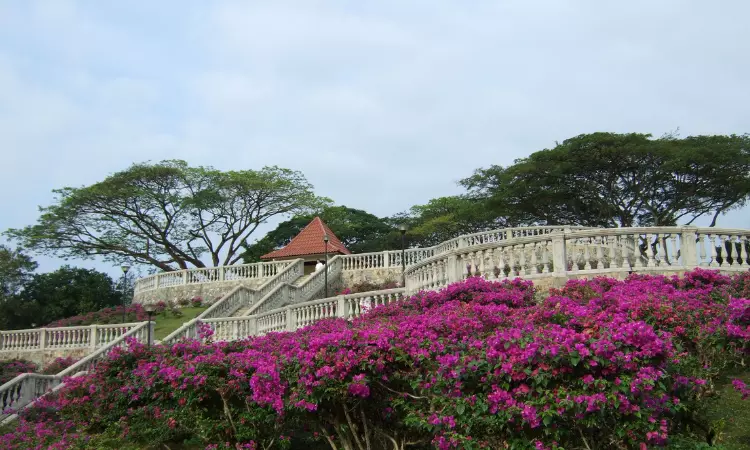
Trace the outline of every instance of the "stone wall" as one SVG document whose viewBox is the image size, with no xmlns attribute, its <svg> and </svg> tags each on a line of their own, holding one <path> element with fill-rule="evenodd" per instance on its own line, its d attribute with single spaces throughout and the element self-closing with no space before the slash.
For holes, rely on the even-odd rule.
<svg viewBox="0 0 750 450">
<path fill-rule="evenodd" d="M 241 285 L 254 290 L 271 278 L 256 278 L 241 280 L 206 283 L 181 285 L 161 288 L 139 292 L 134 295 L 133 303 L 153 303 L 161 301 L 170 302 L 174 302 L 183 299 L 191 299 L 198 296 L 203 299 L 205 304 L 211 304 L 236 287 Z"/>
<path fill-rule="evenodd" d="M 36 364 L 40 369 L 49 364 L 59 357 L 72 357 L 77 360 L 79 360 L 89 355 L 93 349 L 86 347 L 80 347 L 78 348 L 43 350 L 19 351 L 12 351 L 6 350 L 0 351 L 0 361 L 16 359 L 22 359 L 30 361 Z"/>
<path fill-rule="evenodd" d="M 390 281 L 401 283 L 402 271 L 401 267 L 390 267 L 388 268 L 358 269 L 354 270 L 346 270 L 342 271 L 342 288 L 350 288 L 354 285 L 365 281 L 377 284 L 381 284 Z"/>
</svg>

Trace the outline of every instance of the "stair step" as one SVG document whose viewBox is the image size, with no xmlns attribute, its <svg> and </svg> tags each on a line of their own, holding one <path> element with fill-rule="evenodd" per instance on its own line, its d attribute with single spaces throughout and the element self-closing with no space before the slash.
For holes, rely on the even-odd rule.
<svg viewBox="0 0 750 450">
<path fill-rule="evenodd" d="M 309 275 L 304 275 L 295 280 L 292 284 L 295 286 L 299 286 L 305 282 L 306 280 L 310 278 L 311 274 L 307 274 Z"/>
</svg>

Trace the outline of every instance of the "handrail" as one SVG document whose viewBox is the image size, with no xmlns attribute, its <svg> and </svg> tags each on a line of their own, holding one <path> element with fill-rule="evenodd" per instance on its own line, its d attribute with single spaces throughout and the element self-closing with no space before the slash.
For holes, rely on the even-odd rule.
<svg viewBox="0 0 750 450">
<path fill-rule="evenodd" d="M 279 272 L 272 278 L 256 289 L 250 289 L 244 286 L 237 286 L 206 310 L 195 318 L 190 321 L 185 323 L 167 336 L 160 342 L 167 343 L 175 342 L 183 337 L 189 337 L 194 335 L 197 328 L 197 324 L 207 319 L 229 316 L 244 306 L 250 306 L 258 303 L 256 299 L 262 300 L 263 297 L 276 286 L 291 278 L 296 278 L 302 275 L 304 260 L 300 259 L 296 259 L 289 261 L 285 268 Z"/>
<path fill-rule="evenodd" d="M 317 293 L 324 284 L 325 276 L 325 271 L 328 270 L 328 274 L 329 282 L 341 273 L 343 265 L 343 256 L 337 255 L 328 261 L 328 264 L 314 272 L 298 286 L 295 286 L 290 283 L 281 283 L 268 292 L 253 305 L 243 316 L 249 316 L 264 312 L 267 308 L 275 306 L 274 303 L 283 302 L 287 299 L 293 303 L 304 302 Z"/>
<path fill-rule="evenodd" d="M 272 277 L 289 264 L 286 260 L 246 264 L 187 269 L 163 272 L 137 279 L 135 285 L 135 294 L 164 287 L 227 281 L 235 281 L 245 279 L 259 279 Z"/>
<path fill-rule="evenodd" d="M 208 319 L 202 322 L 213 330 L 212 338 L 225 341 L 240 339 L 273 331 L 291 331 L 311 324 L 321 320 L 336 317 L 340 318 L 351 319 L 359 316 L 369 308 L 390 303 L 398 300 L 404 296 L 405 288 L 396 288 L 383 290 L 343 295 L 308 301 L 270 310 L 257 315 Z"/>
</svg>

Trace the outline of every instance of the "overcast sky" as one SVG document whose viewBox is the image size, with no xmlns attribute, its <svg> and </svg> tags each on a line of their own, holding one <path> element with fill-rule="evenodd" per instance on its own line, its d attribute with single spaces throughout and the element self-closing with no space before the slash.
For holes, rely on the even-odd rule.
<svg viewBox="0 0 750 450">
<path fill-rule="evenodd" d="M 750 34 L 748 1 L 481 1 L 213 1 L 182 0 L 76 1 L 0 0 L 0 148 L 2 158 L 0 230 L 34 223 L 38 205 L 49 205 L 54 187 L 87 185 L 136 162 L 177 158 L 222 169 L 257 169 L 268 164 L 302 170 L 321 196 L 383 216 L 393 214 L 435 197 L 460 193 L 456 181 L 482 166 L 507 163 L 577 134 L 598 131 L 664 133 L 679 128 L 682 135 L 744 133 L 750 131 Z M 718 226 L 750 228 L 750 212 L 747 208 L 720 218 Z M 40 257 L 41 270 L 55 270 L 62 261 Z M 111 272 L 109 265 L 93 265 Z"/>
</svg>

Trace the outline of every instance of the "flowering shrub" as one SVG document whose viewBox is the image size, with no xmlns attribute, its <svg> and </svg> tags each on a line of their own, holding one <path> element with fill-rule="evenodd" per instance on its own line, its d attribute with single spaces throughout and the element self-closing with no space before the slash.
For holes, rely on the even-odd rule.
<svg viewBox="0 0 750 450">
<path fill-rule="evenodd" d="M 56 374 L 64 370 L 77 362 L 78 360 L 72 357 L 59 357 L 42 369 L 41 374 L 53 375 Z"/>
<path fill-rule="evenodd" d="M 203 302 L 203 301 L 202 297 L 198 296 L 196 296 L 191 299 L 191 305 L 194 307 L 198 307 L 202 306 Z"/>
<path fill-rule="evenodd" d="M 35 372 L 37 369 L 36 365 L 32 362 L 20 359 L 12 359 L 14 360 L 0 361 L 0 386 L 6 383 L 22 373 Z"/>
<path fill-rule="evenodd" d="M 355 320 L 329 319 L 291 333 L 274 333 L 231 343 L 213 342 L 210 326 L 199 329 L 200 340 L 150 348 L 131 340 L 127 350 L 117 349 L 88 375 L 69 380 L 61 391 L 26 411 L 18 429 L 0 439 L 12 448 L 45 447 L 64 438 L 65 445 L 82 445 L 83 434 L 92 438 L 88 445 L 96 449 L 100 439 L 116 439 L 142 445 L 199 444 L 206 448 L 288 448 L 296 442 L 342 449 L 458 448 L 467 449 L 649 448 L 667 445 L 672 438 L 688 439 L 716 376 L 741 362 L 750 350 L 750 303 L 732 296 L 738 282 L 708 271 L 696 271 L 681 278 L 635 275 L 624 281 L 604 278 L 572 281 L 537 304 L 532 282 L 519 280 L 492 283 L 474 277 L 438 292 L 421 293 L 398 303 L 382 306 Z M 747 386 L 735 380 L 735 389 L 747 395 Z"/>
<path fill-rule="evenodd" d="M 74 316 L 49 323 L 44 327 L 58 327 L 81 326 L 96 324 L 109 324 L 122 323 L 123 311 L 123 306 L 104 308 L 104 309 L 82 315 Z M 149 319 L 141 304 L 134 304 L 125 307 L 125 323 L 145 321 Z M 157 308 L 154 314 L 158 314 L 164 311 L 167 307 L 166 302 L 157 302 Z"/>
</svg>

